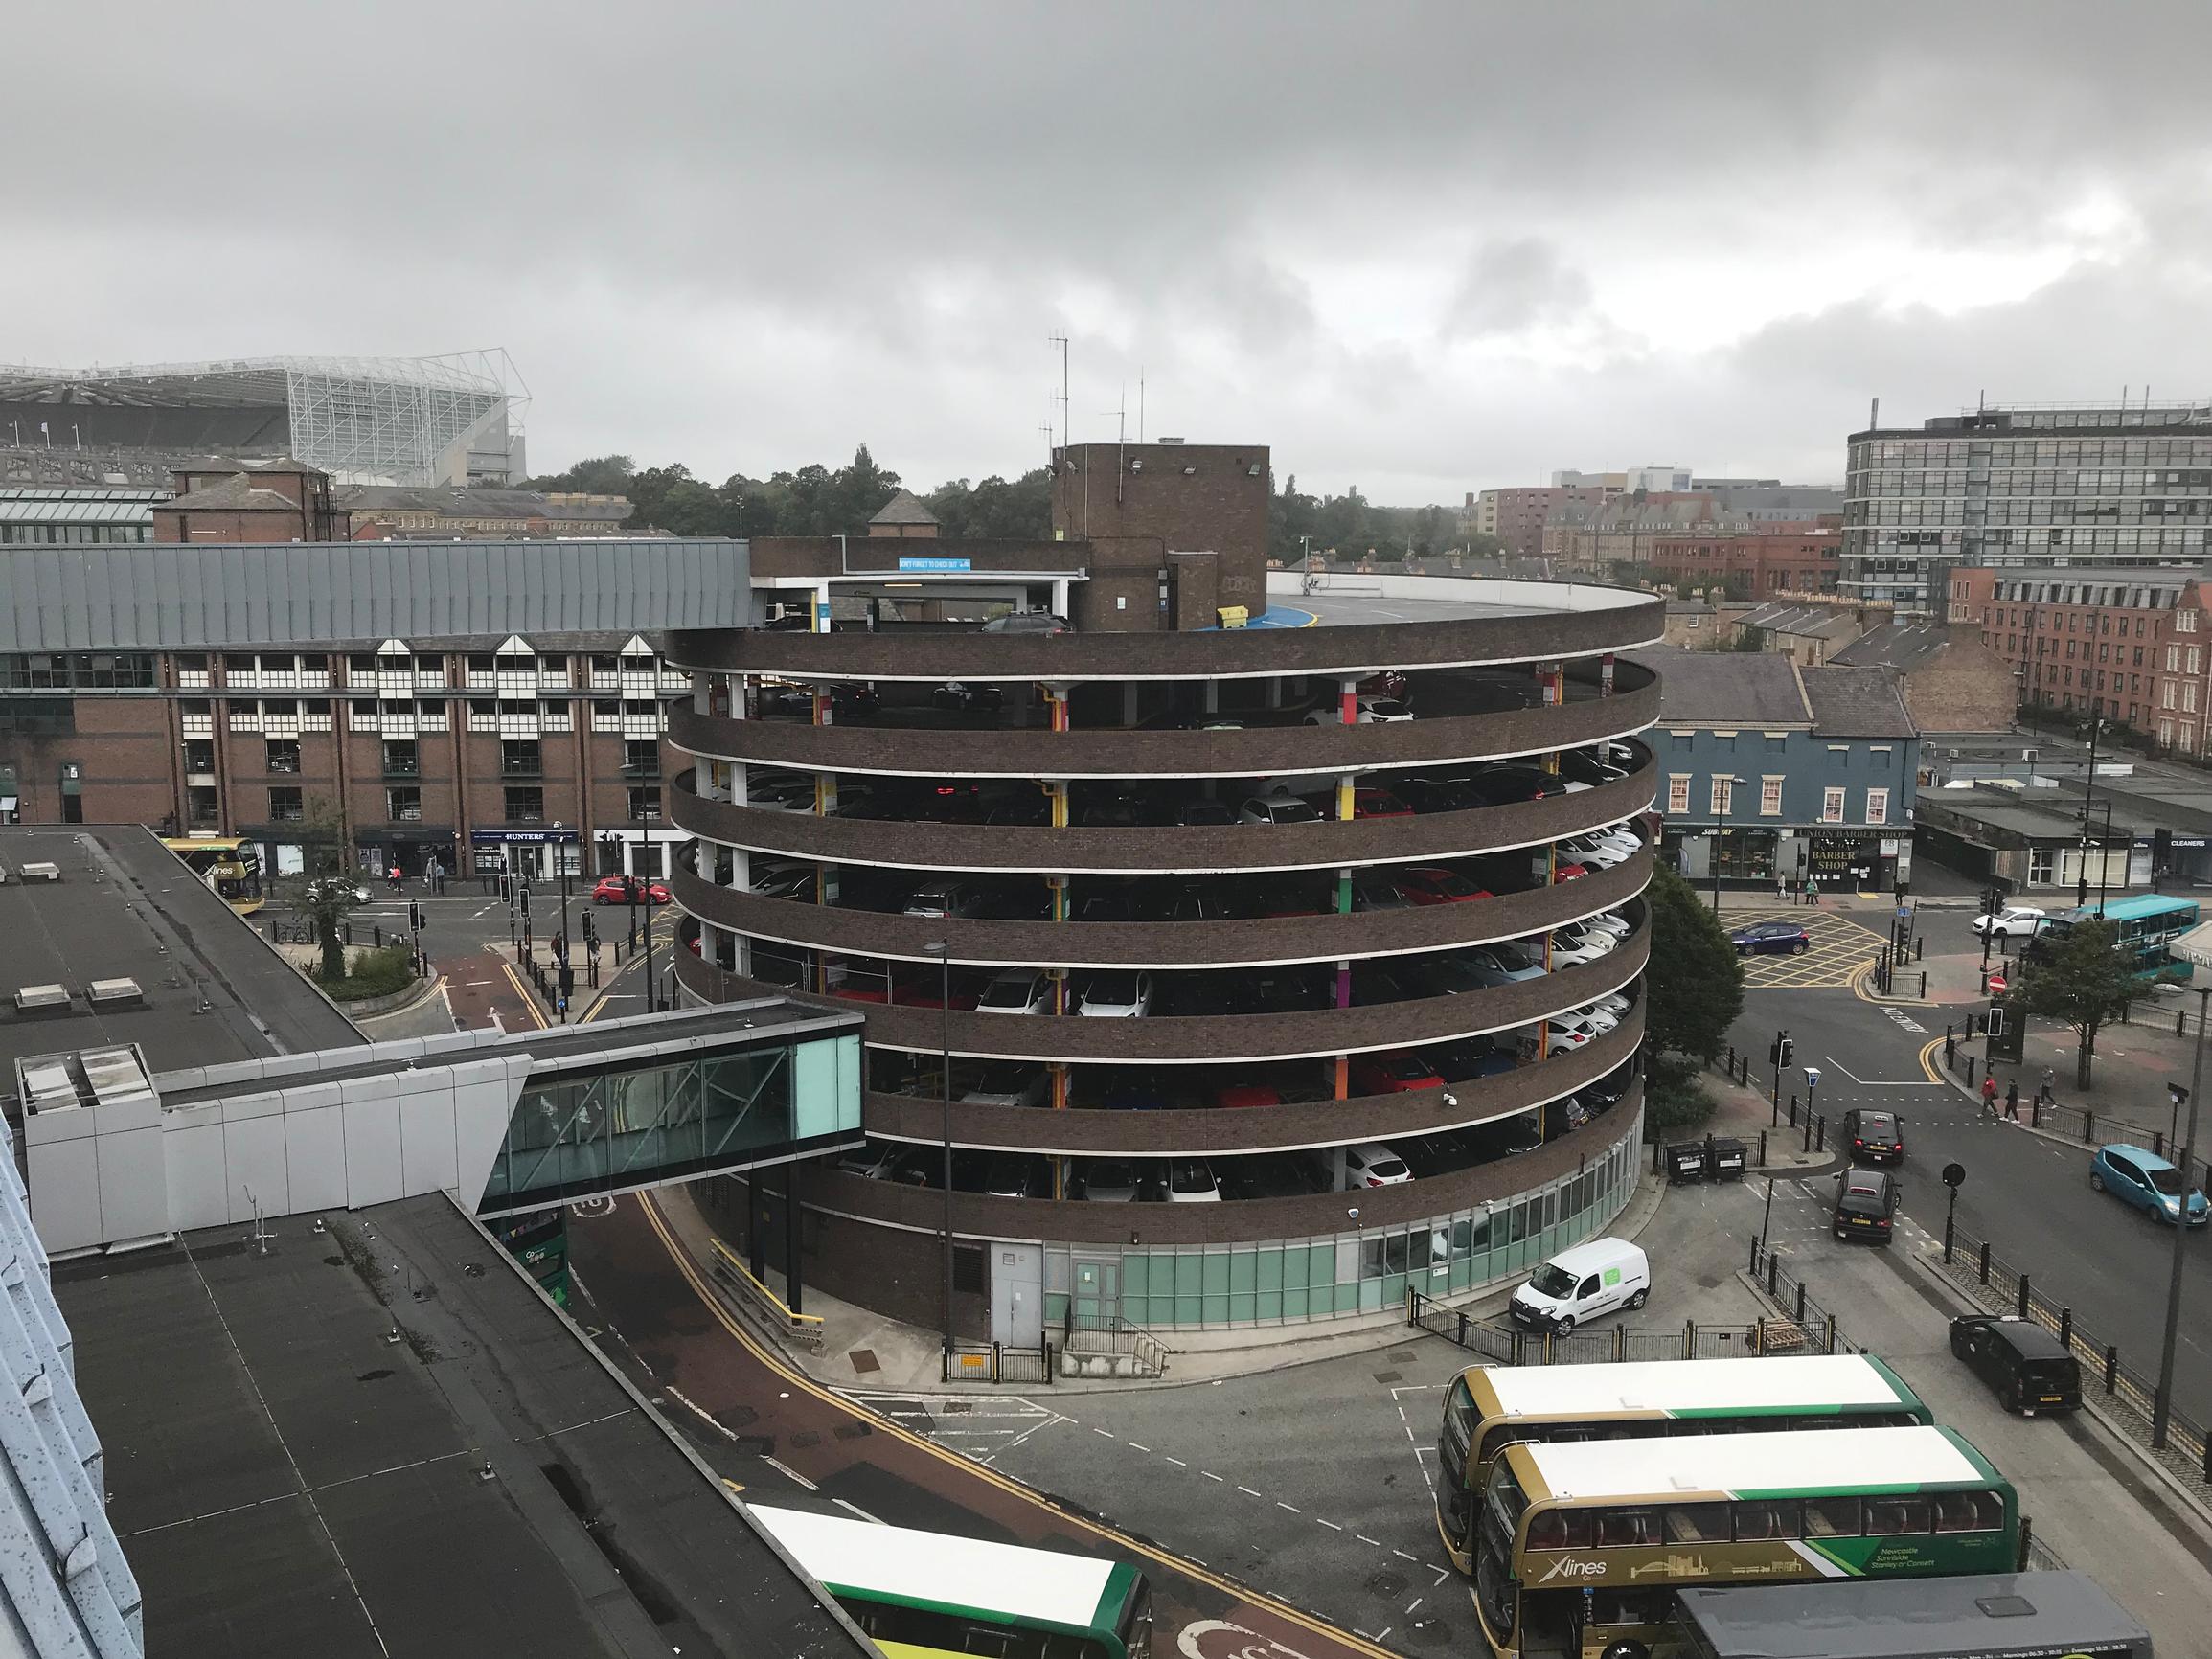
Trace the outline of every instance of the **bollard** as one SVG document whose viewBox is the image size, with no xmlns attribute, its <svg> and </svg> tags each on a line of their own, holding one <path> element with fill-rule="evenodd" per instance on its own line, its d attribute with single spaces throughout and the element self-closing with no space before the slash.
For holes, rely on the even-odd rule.
<svg viewBox="0 0 2212 1659">
<path fill-rule="evenodd" d="M 1460 1311 L 1457 1317 L 1458 1329 L 1457 1336 L 1457 1343 L 1464 1348 L 1466 1346 L 1469 1316 L 1465 1311 Z"/>
<path fill-rule="evenodd" d="M 2031 1127 L 2040 1127 L 2040 1116 L 2042 1105 L 2042 1100 L 2040 1091 L 2030 1100 L 2031 1109 L 2030 1124 Z"/>
<path fill-rule="evenodd" d="M 2059 1336 L 2060 1344 L 2070 1352 L 2072 1336 L 2072 1319 L 2070 1307 L 2064 1307 L 2061 1311 L 2061 1319 Z"/>
<path fill-rule="evenodd" d="M 2164 1132 L 2154 1130 L 2152 1135 L 2153 1143 L 2152 1150 L 2161 1157 L 2165 1156 Z"/>
<path fill-rule="evenodd" d="M 1737 1068 L 1737 1055 L 1732 1043 L 1728 1049 L 1728 1055 L 1726 1064 L 1726 1072 L 1732 1076 Z"/>
<path fill-rule="evenodd" d="M 1780 1094 L 1779 1089 L 1780 1074 L 1778 1069 L 1772 1079 L 1772 1088 L 1770 1126 L 1780 1126 Z"/>
<path fill-rule="evenodd" d="M 1805 1284 L 1801 1281 L 1795 1285 L 1793 1315 L 1796 1322 L 1802 1325 L 1805 1315 L 1806 1293 Z"/>
<path fill-rule="evenodd" d="M 2083 1140 L 2085 1145 L 2094 1144 L 2094 1110 L 2085 1107 Z"/>
<path fill-rule="evenodd" d="M 1778 1260 L 1770 1250 L 1767 1255 L 1767 1286 L 1769 1299 L 1778 1299 Z"/>
<path fill-rule="evenodd" d="M 2030 1299 L 2030 1279 L 2028 1275 L 2022 1274 L 2018 1277 L 2017 1290 L 2017 1316 L 2023 1319 L 2028 1318 Z"/>
<path fill-rule="evenodd" d="M 1813 1116 L 1809 1106 L 1805 1119 L 1802 1134 L 1801 1150 L 1807 1152 L 1813 1150 Z"/>
<path fill-rule="evenodd" d="M 1965 1063 L 1965 1081 L 1971 1090 L 1975 1084 L 1975 1059 L 1972 1057 L 1967 1057 Z"/>
<path fill-rule="evenodd" d="M 1761 1131 L 1759 1135 L 1759 1143 L 1758 1153 L 1760 1167 L 1764 1168 L 1767 1162 L 1767 1131 Z"/>
<path fill-rule="evenodd" d="M 1986 1239 L 1979 1247 L 1978 1277 L 1980 1284 L 1988 1285 L 1991 1249 Z"/>
<path fill-rule="evenodd" d="M 1790 1099 L 1789 1118 L 1790 1125 L 1794 1128 L 1797 1123 L 1798 1102 L 1798 1096 L 1793 1091 Z"/>
<path fill-rule="evenodd" d="M 1927 976 L 1925 968 L 1919 975 L 1919 995 L 1921 1000 L 1925 1001 L 1927 997 Z"/>
<path fill-rule="evenodd" d="M 2176 1020 L 2177 1024 L 2177 1037 L 2185 1035 L 2185 1011 L 2177 1011 Z"/>
<path fill-rule="evenodd" d="M 1755 1234 L 1750 1241 L 1749 1252 L 1749 1270 L 1755 1278 L 1759 1272 L 1761 1240 Z"/>
<path fill-rule="evenodd" d="M 2108 1345 L 2104 1352 L 2103 1382 L 2104 1390 L 2109 1396 L 2115 1391 L 2118 1361 L 2117 1345 Z M 2212 1445 L 2212 1437 L 2208 1437 L 2208 1445 Z"/>
<path fill-rule="evenodd" d="M 1816 1121 L 1814 1151 L 1825 1151 L 1825 1114 L 1819 1114 Z"/>
</svg>

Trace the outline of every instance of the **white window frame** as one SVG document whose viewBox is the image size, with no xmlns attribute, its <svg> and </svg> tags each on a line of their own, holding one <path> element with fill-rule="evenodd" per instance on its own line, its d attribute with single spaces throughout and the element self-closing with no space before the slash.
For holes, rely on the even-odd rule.
<svg viewBox="0 0 2212 1659">
<path fill-rule="evenodd" d="M 1871 825 L 1882 825 L 1887 823 L 1887 811 L 1890 792 L 1887 787 L 1870 786 L 1865 793 L 1865 822 Z"/>
<path fill-rule="evenodd" d="M 1783 811 L 1784 775 L 1770 775 L 1762 776 L 1760 812 L 1761 817 L 1779 817 Z"/>
<path fill-rule="evenodd" d="M 1687 814 L 1689 807 L 1689 793 L 1691 779 L 1690 774 L 1670 774 L 1668 782 L 1667 813 L 1679 817 Z"/>
<path fill-rule="evenodd" d="M 1831 785 L 1824 787 L 1822 816 L 1822 823 L 1838 824 L 1846 822 L 1847 786 Z"/>
</svg>

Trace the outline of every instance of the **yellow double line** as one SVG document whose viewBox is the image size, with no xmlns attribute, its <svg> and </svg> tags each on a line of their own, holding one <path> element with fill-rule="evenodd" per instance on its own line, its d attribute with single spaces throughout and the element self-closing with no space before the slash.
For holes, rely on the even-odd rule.
<svg viewBox="0 0 2212 1659">
<path fill-rule="evenodd" d="M 1112 1545 L 1207 1584 L 1244 1604 L 1251 1605 L 1373 1659 L 1401 1659 L 1383 1648 L 1136 1538 L 1059 1507 L 1038 1492 L 914 1433 L 889 1419 L 869 1414 L 869 1425 L 876 1433 L 889 1436 L 1052 1515 L 1057 1522 L 1088 1533 Z M 790 1386 L 850 1415 L 859 1415 L 851 1403 L 789 1366 L 760 1344 L 731 1317 L 707 1285 L 692 1259 L 661 1216 L 650 1193 L 641 1194 L 641 1207 L 682 1276 L 718 1323 L 758 1361 Z"/>
</svg>

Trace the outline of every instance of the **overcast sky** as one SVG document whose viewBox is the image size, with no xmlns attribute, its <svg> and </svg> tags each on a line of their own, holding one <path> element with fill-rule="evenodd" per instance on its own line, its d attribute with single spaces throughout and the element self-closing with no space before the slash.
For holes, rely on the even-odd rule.
<svg viewBox="0 0 2212 1659">
<path fill-rule="evenodd" d="M 1076 439 L 1112 438 L 1125 388 L 1132 437 L 1142 373 L 1147 434 L 1272 444 L 1278 478 L 1409 505 L 1575 468 L 1673 462 L 1707 472 L 1832 481 L 1873 396 L 1900 422 L 1991 398 L 2212 395 L 2212 128 L 2201 97 L 2212 6 L 2104 4 L 1299 5 L 1056 6 L 445 3 L 301 7 L 110 0 L 12 9 L 9 21 L 11 163 L 0 190 L 0 360 L 61 366 L 270 353 L 416 354 L 504 345 L 531 387 L 530 459 L 539 471 L 614 449 L 720 478 L 844 458 L 860 441 L 913 484 L 1015 472 L 1040 462 L 1069 335 Z"/>
</svg>

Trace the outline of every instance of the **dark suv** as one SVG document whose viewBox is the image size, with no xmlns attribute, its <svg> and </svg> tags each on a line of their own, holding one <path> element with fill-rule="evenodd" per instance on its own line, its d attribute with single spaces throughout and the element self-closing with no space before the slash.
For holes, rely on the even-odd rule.
<svg viewBox="0 0 2212 1659">
<path fill-rule="evenodd" d="M 1884 1246 L 1891 1241 L 1902 1190 L 1895 1176 L 1886 1172 L 1853 1168 L 1838 1174 L 1832 1218 L 1834 1236 L 1840 1240 L 1858 1239 Z"/>
<path fill-rule="evenodd" d="M 1847 1138 L 1853 1162 L 1903 1164 L 1905 1154 L 1901 1120 L 1891 1111 L 1866 1108 L 1852 1108 L 1844 1113 L 1841 1133 Z"/>
<path fill-rule="evenodd" d="M 2011 1316 L 1963 1315 L 1950 1321 L 1950 1345 L 1953 1353 L 1989 1385 L 2006 1410 L 2031 1416 L 2042 1411 L 2078 1409 L 2082 1399 L 2079 1361 L 2041 1324 Z"/>
</svg>

